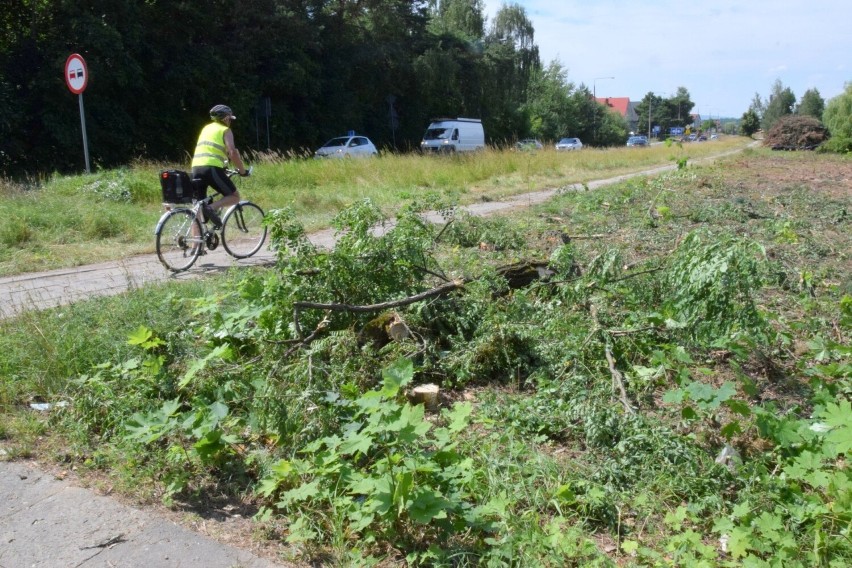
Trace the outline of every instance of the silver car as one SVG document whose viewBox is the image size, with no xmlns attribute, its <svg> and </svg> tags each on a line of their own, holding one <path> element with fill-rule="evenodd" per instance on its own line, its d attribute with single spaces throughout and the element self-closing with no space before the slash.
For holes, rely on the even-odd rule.
<svg viewBox="0 0 852 568">
<path fill-rule="evenodd" d="M 335 158 L 358 157 L 372 157 L 378 154 L 376 147 L 366 136 L 351 135 L 333 138 L 327 142 L 315 152 L 315 158 Z"/>
<path fill-rule="evenodd" d="M 562 138 L 556 143 L 555 148 L 558 151 L 570 151 L 582 149 L 583 145 L 579 138 Z"/>
</svg>

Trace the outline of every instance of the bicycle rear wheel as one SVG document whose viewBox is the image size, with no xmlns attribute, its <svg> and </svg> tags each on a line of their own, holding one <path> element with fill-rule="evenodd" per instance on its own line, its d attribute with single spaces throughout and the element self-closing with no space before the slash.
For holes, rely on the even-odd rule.
<svg viewBox="0 0 852 568">
<path fill-rule="evenodd" d="M 190 210 L 184 209 L 178 209 L 170 212 L 158 225 L 156 231 L 156 252 L 161 263 L 168 269 L 175 272 L 183 271 L 189 269 L 200 255 L 204 246 L 201 224 Z"/>
<path fill-rule="evenodd" d="M 264 222 L 264 213 L 260 207 L 248 201 L 242 201 L 228 211 L 223 220 L 222 243 L 226 251 L 236 258 L 246 258 L 255 254 L 264 244 L 267 234 L 267 228 Z"/>
</svg>

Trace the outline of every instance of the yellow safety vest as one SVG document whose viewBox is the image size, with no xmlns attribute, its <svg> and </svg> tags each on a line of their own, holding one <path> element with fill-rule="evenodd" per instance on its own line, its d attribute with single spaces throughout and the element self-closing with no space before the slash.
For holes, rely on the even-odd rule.
<svg viewBox="0 0 852 568">
<path fill-rule="evenodd" d="M 203 128 L 199 136 L 192 163 L 192 167 L 201 166 L 211 166 L 224 167 L 227 159 L 226 148 L 224 142 L 224 134 L 230 127 L 218 122 L 212 122 Z"/>
</svg>

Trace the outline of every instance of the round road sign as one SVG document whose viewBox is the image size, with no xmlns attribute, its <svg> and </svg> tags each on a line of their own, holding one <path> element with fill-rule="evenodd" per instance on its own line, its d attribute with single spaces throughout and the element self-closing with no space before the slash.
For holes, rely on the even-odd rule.
<svg viewBox="0 0 852 568">
<path fill-rule="evenodd" d="M 65 80 L 70 91 L 75 94 L 80 94 L 85 90 L 88 79 L 88 71 L 83 57 L 78 54 L 72 54 L 66 59 L 65 70 Z"/>
</svg>

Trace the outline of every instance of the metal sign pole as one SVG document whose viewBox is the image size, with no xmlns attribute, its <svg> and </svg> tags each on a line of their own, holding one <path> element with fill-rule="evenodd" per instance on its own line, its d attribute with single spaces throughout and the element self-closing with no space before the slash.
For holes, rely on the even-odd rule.
<svg viewBox="0 0 852 568">
<path fill-rule="evenodd" d="M 87 136 L 85 118 L 83 98 L 83 94 L 81 93 L 77 96 L 79 96 L 79 105 L 83 140 L 86 171 L 87 175 L 91 173 L 89 156 Z"/>
</svg>

